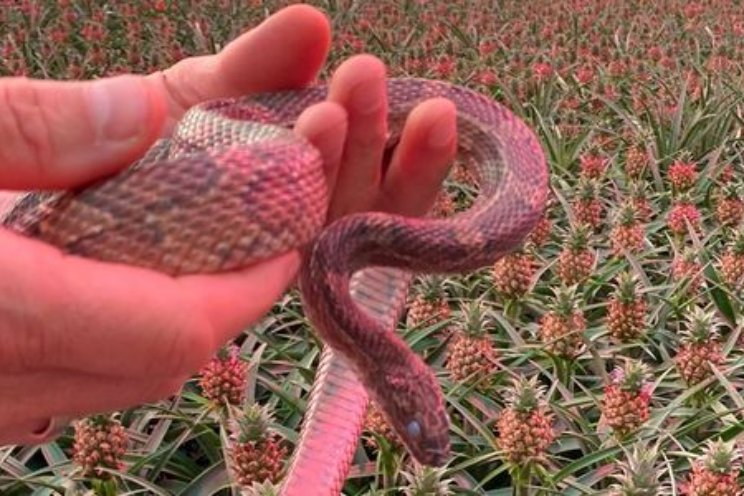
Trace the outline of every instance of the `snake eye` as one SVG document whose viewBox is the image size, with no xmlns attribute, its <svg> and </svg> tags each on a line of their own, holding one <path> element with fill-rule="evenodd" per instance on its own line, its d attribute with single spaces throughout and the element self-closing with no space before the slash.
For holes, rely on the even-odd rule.
<svg viewBox="0 0 744 496">
<path fill-rule="evenodd" d="M 417 438 L 421 436 L 421 427 L 418 421 L 412 420 L 407 424 L 406 428 L 407 434 L 413 438 Z"/>
</svg>

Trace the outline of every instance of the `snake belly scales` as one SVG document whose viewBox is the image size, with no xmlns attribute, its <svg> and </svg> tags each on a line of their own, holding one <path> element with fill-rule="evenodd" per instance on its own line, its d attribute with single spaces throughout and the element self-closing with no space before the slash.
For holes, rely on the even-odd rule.
<svg viewBox="0 0 744 496">
<path fill-rule="evenodd" d="M 192 108 L 184 115 L 170 138 L 159 141 L 141 160 L 121 172 L 73 191 L 25 194 L 4 217 L 1 224 L 19 233 L 52 244 L 65 252 L 104 261 L 141 266 L 173 275 L 222 272 L 237 269 L 296 248 L 302 249 L 303 261 L 299 279 L 304 310 L 325 345 L 296 448 L 282 485 L 282 495 L 340 494 L 357 445 L 369 396 L 376 401 L 414 459 L 423 464 L 441 466 L 449 460 L 449 426 L 443 394 L 430 367 L 393 331 L 403 310 L 410 281 L 413 273 L 461 273 L 485 267 L 520 245 L 542 214 L 548 189 L 548 174 L 544 155 L 535 134 L 508 110 L 486 97 L 460 86 L 426 79 L 390 79 L 387 86 L 391 135 L 398 134 L 409 111 L 425 98 L 446 97 L 458 108 L 458 157 L 468 164 L 479 185 L 479 194 L 469 209 L 446 219 L 405 217 L 381 212 L 352 213 L 324 227 L 328 195 L 319 151 L 290 129 L 303 109 L 326 98 L 326 85 L 205 102 Z"/>
</svg>

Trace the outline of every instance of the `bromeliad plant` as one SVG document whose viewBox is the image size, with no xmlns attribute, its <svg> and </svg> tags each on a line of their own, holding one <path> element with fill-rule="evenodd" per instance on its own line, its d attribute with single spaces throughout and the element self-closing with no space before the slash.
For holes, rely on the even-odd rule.
<svg viewBox="0 0 744 496">
<path fill-rule="evenodd" d="M 450 465 L 435 473 L 411 466 L 373 405 L 343 493 L 350 496 L 409 493 L 623 495 L 679 494 L 681 488 L 694 495 L 739 494 L 743 477 L 739 473 L 743 379 L 744 244 L 741 182 L 744 166 L 741 132 L 744 103 L 744 25 L 740 5 L 729 0 L 606 1 L 602 0 L 547 1 L 522 2 L 414 1 L 310 0 L 328 13 L 333 29 L 331 56 L 322 78 L 351 53 L 371 52 L 385 60 L 390 75 L 438 78 L 470 86 L 499 101 L 526 120 L 539 136 L 551 169 L 550 206 L 522 250 L 483 270 L 457 277 L 417 279 L 400 333 L 436 370 L 449 405 L 453 454 Z M 301 425 L 321 348 L 305 318 L 296 292 L 289 291 L 260 325 L 246 330 L 168 400 L 78 422 L 58 440 L 43 447 L 0 447 L 0 494 L 11 496 L 58 493 L 189 495 L 275 494 Z M 0 75 L 69 79 L 159 70 L 187 56 L 212 53 L 290 0 L 134 0 L 130 2 L 19 0 L 0 4 Z M 433 213 L 448 216 L 466 208 L 479 184 L 457 163 Z M 530 377 L 516 382 L 508 395 L 501 385 L 507 377 Z M 231 411 L 244 420 L 242 427 L 227 422 Z"/>
<path fill-rule="evenodd" d="M 548 449 L 555 439 L 554 420 L 545 400 L 545 388 L 538 383 L 538 378 L 534 376 L 531 378 L 519 377 L 514 380 L 512 386 L 506 393 L 507 405 L 498 416 L 497 425 L 498 435 L 497 444 L 501 451 L 503 459 L 509 468 L 516 494 L 524 494 L 531 481 L 532 471 L 535 466 L 547 463 Z"/>
<path fill-rule="evenodd" d="M 706 445 L 704 454 L 693 462 L 692 471 L 687 480 L 682 486 L 684 494 L 690 496 L 736 496 L 741 494 L 742 487 L 738 480 L 740 469 L 740 455 L 733 444 L 724 442 L 720 440 L 711 440 Z"/>
<path fill-rule="evenodd" d="M 249 487 L 257 483 L 261 484 L 267 482 L 276 483 L 280 480 L 287 455 L 286 447 L 271 426 L 272 418 L 270 413 L 266 407 L 251 403 L 241 410 L 233 411 L 228 422 L 229 433 L 227 442 L 228 464 L 232 472 L 232 477 L 240 487 Z"/>
<path fill-rule="evenodd" d="M 637 430 L 648 420 L 650 412 L 650 403 L 652 391 L 652 385 L 649 380 L 650 376 L 648 367 L 644 363 L 634 360 L 627 360 L 623 365 L 615 368 L 610 377 L 610 381 L 605 388 L 602 409 L 603 422 L 612 430 L 614 435 L 621 439 L 626 438 Z"/>
<path fill-rule="evenodd" d="M 713 376 L 713 368 L 723 364 L 724 358 L 721 347 L 719 330 L 720 324 L 717 320 L 714 312 L 705 310 L 699 307 L 695 307 L 689 313 L 685 328 L 680 337 L 680 345 L 675 359 L 675 363 L 682 378 L 688 385 L 695 385 Z"/>
<path fill-rule="evenodd" d="M 615 289 L 608 302 L 607 329 L 611 339 L 619 343 L 629 343 L 635 341 L 644 336 L 647 330 L 646 318 L 647 308 L 647 303 L 640 290 L 637 276 L 630 272 L 622 272 L 617 278 Z"/>
<path fill-rule="evenodd" d="M 475 300 L 464 306 L 460 313 L 459 324 L 454 331 L 452 339 L 448 345 L 446 367 L 453 382 L 467 386 L 473 386 L 482 391 L 486 391 L 491 387 L 493 376 L 497 363 L 498 353 L 490 333 L 493 321 L 489 314 L 490 310 L 479 300 Z"/>
</svg>

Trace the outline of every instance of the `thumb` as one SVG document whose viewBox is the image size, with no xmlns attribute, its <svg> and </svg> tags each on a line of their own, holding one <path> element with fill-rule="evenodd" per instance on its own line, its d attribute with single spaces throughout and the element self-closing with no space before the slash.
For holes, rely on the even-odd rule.
<svg viewBox="0 0 744 496">
<path fill-rule="evenodd" d="M 87 82 L 72 82 L 37 80 L 22 78 L 0 79 L 0 133 L 3 137 L 3 145 L 0 149 L 0 188 L 18 189 L 66 187 L 91 179 L 92 175 L 105 175 L 140 156 L 159 135 L 166 116 L 165 98 L 156 84 L 144 77 L 127 75 Z"/>
</svg>

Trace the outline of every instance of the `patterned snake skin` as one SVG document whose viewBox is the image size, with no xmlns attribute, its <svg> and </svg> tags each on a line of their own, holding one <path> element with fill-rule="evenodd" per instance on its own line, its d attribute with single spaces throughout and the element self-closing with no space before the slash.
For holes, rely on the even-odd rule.
<svg viewBox="0 0 744 496">
<path fill-rule="evenodd" d="M 537 138 L 520 120 L 490 99 L 453 84 L 417 79 L 393 79 L 388 84 L 391 131 L 398 134 L 408 112 L 422 100 L 440 95 L 451 99 L 458 107 L 458 155 L 471 164 L 479 185 L 479 196 L 470 209 L 448 219 L 410 218 L 383 213 L 351 214 L 324 228 L 327 195 L 319 152 L 289 129 L 304 108 L 325 98 L 326 86 L 208 102 L 188 110 L 170 140 L 162 140 L 134 166 L 114 176 L 71 192 L 25 195 L 3 219 L 3 225 L 25 235 L 50 243 L 66 252 L 105 261 L 143 266 L 174 275 L 225 271 L 242 267 L 295 248 L 303 248 L 304 259 L 300 280 L 304 309 L 326 346 L 299 441 L 283 484 L 282 495 L 338 495 L 346 479 L 358 441 L 369 394 L 378 404 L 417 462 L 440 466 L 449 458 L 449 425 L 442 392 L 430 368 L 392 331 L 403 309 L 411 273 L 453 273 L 471 271 L 490 264 L 520 244 L 542 214 L 547 192 L 547 168 Z"/>
</svg>

